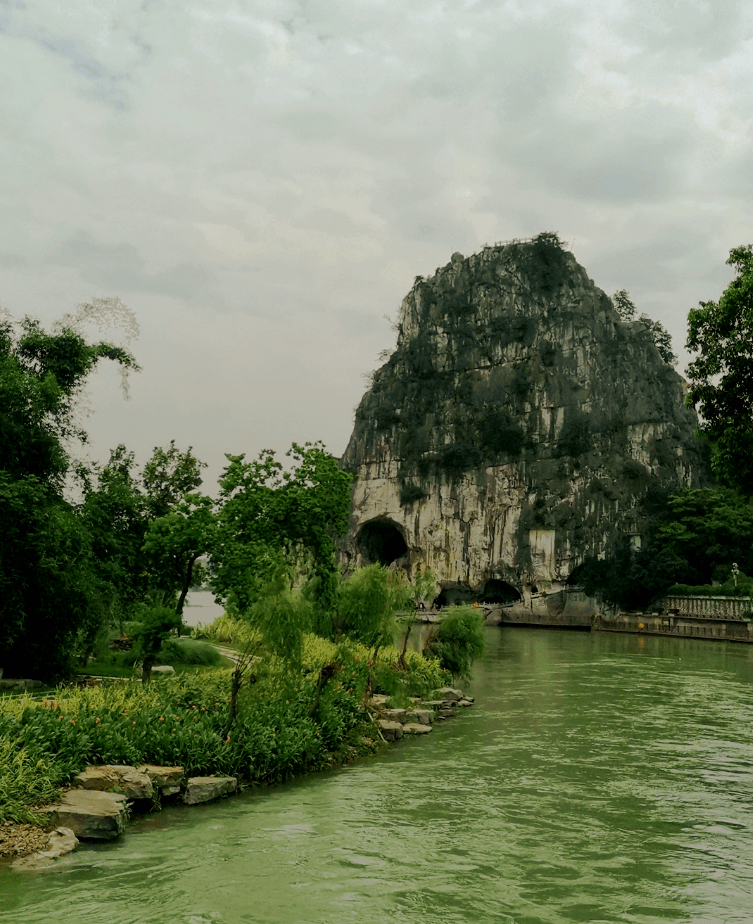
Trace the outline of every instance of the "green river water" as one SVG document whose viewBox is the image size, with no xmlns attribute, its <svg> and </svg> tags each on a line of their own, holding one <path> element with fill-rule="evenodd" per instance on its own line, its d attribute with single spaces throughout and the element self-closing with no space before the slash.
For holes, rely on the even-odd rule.
<svg viewBox="0 0 753 924">
<path fill-rule="evenodd" d="M 578 922 L 753 922 L 753 647 L 679 639 L 527 629 L 489 629 L 489 651 L 473 672 L 474 707 L 434 728 L 432 735 L 395 744 L 386 755 L 273 789 L 251 791 L 218 804 L 171 810 L 134 820 L 122 842 L 81 849 L 40 875 L 0 872 L 0 921 L 4 924 L 328 924 L 453 924 L 500 921 L 527 924 Z"/>
</svg>

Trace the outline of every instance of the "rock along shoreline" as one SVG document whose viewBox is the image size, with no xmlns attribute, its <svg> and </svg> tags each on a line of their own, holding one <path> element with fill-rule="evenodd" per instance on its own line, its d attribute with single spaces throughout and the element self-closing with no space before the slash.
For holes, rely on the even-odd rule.
<svg viewBox="0 0 753 924">
<path fill-rule="evenodd" d="M 239 792 L 243 787 L 238 778 L 226 776 L 186 777 L 182 767 L 167 767 L 145 764 L 137 767 L 122 765 L 89 766 L 74 778 L 72 787 L 64 791 L 58 802 L 40 807 L 39 813 L 48 817 L 48 825 L 42 826 L 10 822 L 0 824 L 0 862 L 19 872 L 41 871 L 53 865 L 56 859 L 75 850 L 82 841 L 112 841 L 125 833 L 132 806 L 138 812 L 149 811 L 163 803 L 193 805 L 207 803 Z M 473 697 L 466 697 L 462 690 L 443 686 L 430 701 L 413 699 L 409 708 L 389 707 L 389 697 L 382 695 L 373 695 L 366 705 L 379 740 L 384 743 L 394 742 L 410 735 L 425 735 L 431 732 L 434 722 L 445 720 L 473 703 Z"/>
</svg>

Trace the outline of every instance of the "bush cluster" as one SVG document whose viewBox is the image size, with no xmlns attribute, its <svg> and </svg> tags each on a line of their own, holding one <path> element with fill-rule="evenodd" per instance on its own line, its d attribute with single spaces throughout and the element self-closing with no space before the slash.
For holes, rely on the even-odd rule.
<svg viewBox="0 0 753 924">
<path fill-rule="evenodd" d="M 250 784 L 275 782 L 331 765 L 373 747 L 370 721 L 362 705 L 368 677 L 368 649 L 352 640 L 338 645 L 315 636 L 305 637 L 302 666 L 298 673 L 271 656 L 252 664 L 252 672 L 240 693 L 238 718 L 229 735 L 224 733 L 228 717 L 231 670 L 220 670 L 163 677 L 145 686 L 133 680 L 88 688 L 60 688 L 40 702 L 27 695 L 0 699 L 0 821 L 38 821 L 35 806 L 58 796 L 61 787 L 89 764 L 137 764 L 180 765 L 188 775 L 233 774 Z M 374 668 L 375 690 L 406 701 L 409 694 L 425 695 L 448 680 L 438 662 L 409 652 L 405 672 L 394 670 L 398 654 L 393 647 L 381 650 Z M 337 661 L 337 673 L 324 690 L 314 715 L 311 710 L 317 678 L 323 664 Z"/>
</svg>

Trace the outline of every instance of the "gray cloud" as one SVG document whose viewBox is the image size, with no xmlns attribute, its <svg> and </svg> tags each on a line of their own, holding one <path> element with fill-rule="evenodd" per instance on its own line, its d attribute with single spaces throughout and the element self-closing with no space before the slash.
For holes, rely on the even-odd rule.
<svg viewBox="0 0 753 924">
<path fill-rule="evenodd" d="M 395 312 L 416 275 L 430 273 L 458 250 L 469 255 L 487 242 L 556 229 L 599 285 L 609 291 L 625 287 L 681 341 L 687 310 L 701 298 L 717 297 L 728 278 L 727 251 L 750 237 L 752 71 L 750 6 L 741 2 L 538 2 L 414 0 L 356 4 L 346 0 L 270 0 L 234 5 L 202 0 L 111 5 L 0 2 L 0 49 L 6 85 L 0 97 L 0 166 L 3 213 L 0 301 L 48 320 L 98 291 L 124 297 L 144 320 L 142 343 L 134 348 L 145 366 L 127 411 L 114 399 L 100 437 L 113 444 L 117 419 L 148 450 L 180 434 L 208 458 L 225 448 L 241 452 L 322 435 L 338 453 L 345 445 L 366 372 L 394 338 L 380 319 Z"/>
<path fill-rule="evenodd" d="M 48 262 L 66 267 L 80 273 L 83 278 L 102 287 L 108 291 L 127 291 L 151 293 L 191 301 L 216 289 L 216 279 L 206 267 L 188 262 L 182 262 L 162 271 L 150 271 L 144 258 L 135 245 L 129 243 L 105 244 L 98 241 L 90 234 L 82 231 L 64 241 L 47 254 Z"/>
</svg>

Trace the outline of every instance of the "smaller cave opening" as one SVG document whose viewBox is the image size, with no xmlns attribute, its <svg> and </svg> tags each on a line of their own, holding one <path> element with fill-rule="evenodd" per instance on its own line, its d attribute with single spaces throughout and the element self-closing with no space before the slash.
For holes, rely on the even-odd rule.
<svg viewBox="0 0 753 924">
<path fill-rule="evenodd" d="M 516 588 L 507 582 L 499 579 L 490 579 L 484 585 L 478 596 L 479 601 L 489 603 L 506 604 L 515 602 L 521 600 L 521 594 Z"/>
<path fill-rule="evenodd" d="M 359 551 L 369 564 L 378 564 L 387 566 L 403 556 L 408 550 L 404 536 L 397 524 L 385 517 L 372 520 L 364 523 L 358 534 L 356 542 Z"/>
<path fill-rule="evenodd" d="M 450 606 L 472 604 L 478 600 L 477 595 L 467 587 L 461 585 L 457 586 L 444 587 L 435 600 L 433 606 L 438 609 Z"/>
</svg>

